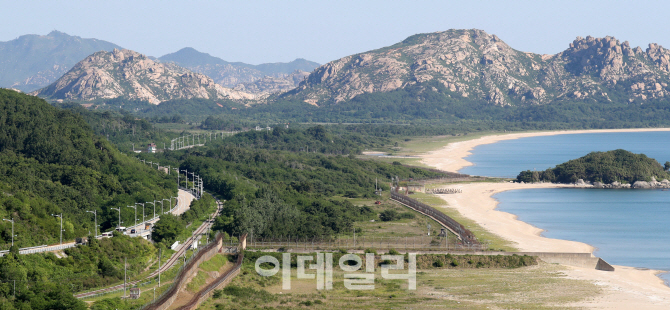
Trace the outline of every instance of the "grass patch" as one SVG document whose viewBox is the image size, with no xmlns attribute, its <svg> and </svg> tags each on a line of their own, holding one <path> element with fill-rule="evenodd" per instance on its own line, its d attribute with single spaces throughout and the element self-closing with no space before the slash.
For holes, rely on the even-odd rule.
<svg viewBox="0 0 670 310">
<path fill-rule="evenodd" d="M 560 272 L 565 267 L 542 263 L 538 265 L 513 269 L 503 268 L 476 268 L 477 262 L 475 257 L 454 258 L 458 262 L 459 268 L 453 269 L 450 261 L 441 268 L 431 266 L 417 271 L 417 289 L 412 291 L 407 289 L 407 281 L 381 278 L 380 268 L 375 269 L 374 290 L 360 291 L 350 290 L 344 287 L 344 273 L 338 268 L 333 268 L 333 290 L 316 290 L 316 279 L 298 279 L 295 267 L 291 271 L 291 290 L 283 290 L 281 281 L 277 281 L 273 284 L 263 286 L 251 265 L 246 265 L 240 275 L 234 279 L 226 289 L 201 305 L 199 309 L 307 309 L 433 309 L 437 308 L 462 309 L 566 309 L 572 303 L 582 301 L 592 297 L 602 290 L 590 282 L 565 278 Z M 436 257 L 424 256 L 430 261 Z M 313 274 L 313 270 L 306 271 Z"/>
<path fill-rule="evenodd" d="M 207 280 L 210 276 L 204 271 L 200 270 L 196 275 L 187 285 L 187 291 L 191 292 L 192 293 L 196 293 L 205 285 Z"/>
<path fill-rule="evenodd" d="M 208 272 L 219 271 L 222 266 L 226 264 L 227 261 L 228 263 L 228 259 L 226 255 L 216 254 L 209 260 L 202 263 L 199 267 L 201 269 Z"/>
</svg>

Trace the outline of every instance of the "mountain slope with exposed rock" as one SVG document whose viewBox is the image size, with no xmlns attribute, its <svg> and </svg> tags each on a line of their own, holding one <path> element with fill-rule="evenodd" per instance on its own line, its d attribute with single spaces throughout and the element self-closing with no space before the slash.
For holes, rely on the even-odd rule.
<svg viewBox="0 0 670 310">
<path fill-rule="evenodd" d="M 669 95 L 670 51 L 656 44 L 652 44 L 645 50 L 639 47 L 631 48 L 627 42 L 622 42 L 612 37 L 599 38 L 587 37 L 577 37 L 567 50 L 554 55 L 542 55 L 517 51 L 495 36 L 480 30 L 451 30 L 440 32 L 414 35 L 401 42 L 391 46 L 342 58 L 321 66 L 313 71 L 297 88 L 284 95 L 317 105 L 343 102 L 365 93 L 388 92 L 412 86 L 428 85 L 436 82 L 444 86 L 448 96 L 482 100 L 495 105 L 538 105 L 561 101 L 580 100 L 631 102 L 643 102 L 650 99 L 662 99 Z M 425 91 L 438 91 L 433 87 L 425 86 Z"/>
<path fill-rule="evenodd" d="M 226 88 L 217 84 L 208 76 L 194 72 L 170 63 L 164 64 L 153 60 L 142 54 L 129 50 L 121 50 L 115 49 L 111 52 L 98 52 L 91 55 L 80 62 L 54 83 L 32 94 L 42 97 L 52 99 L 87 101 L 98 99 L 108 99 L 120 97 L 142 100 L 157 104 L 163 101 L 182 98 L 227 99 L 238 100 L 255 99 L 254 95 Z"/>
</svg>

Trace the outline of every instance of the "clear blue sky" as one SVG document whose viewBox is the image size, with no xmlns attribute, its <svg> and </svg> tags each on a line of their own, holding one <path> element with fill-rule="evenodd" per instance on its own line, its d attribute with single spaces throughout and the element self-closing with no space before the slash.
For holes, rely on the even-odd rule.
<svg viewBox="0 0 670 310">
<path fill-rule="evenodd" d="M 0 41 L 8 41 L 25 34 L 44 34 L 56 30 L 83 37 L 102 39 L 139 52 L 158 57 L 189 46 L 229 61 L 239 61 L 255 64 L 266 62 L 285 62 L 299 57 L 323 63 L 352 54 L 394 44 L 413 34 L 440 31 L 455 28 L 478 28 L 497 35 L 516 50 L 544 54 L 552 54 L 565 50 L 576 36 L 614 36 L 619 39 L 644 48 L 651 42 L 670 47 L 670 34 L 668 30 L 670 1 L 587 1 L 543 1 L 445 1 L 288 1 L 137 1 L 116 0 L 112 1 L 5 1 L 0 22 Z"/>
</svg>

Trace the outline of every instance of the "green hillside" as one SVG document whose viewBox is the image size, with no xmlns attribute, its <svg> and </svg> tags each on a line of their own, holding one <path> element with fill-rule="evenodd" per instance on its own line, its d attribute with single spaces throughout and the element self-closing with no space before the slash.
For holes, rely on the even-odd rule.
<svg viewBox="0 0 670 310">
<path fill-rule="evenodd" d="M 8 90 L 0 89 L 0 192 L 0 217 L 15 219 L 15 244 L 24 247 L 58 243 L 60 220 L 50 215 L 63 213 L 63 240 L 71 240 L 94 232 L 93 215 L 84 211 L 97 210 L 98 222 L 103 230 L 117 225 L 118 214 L 111 207 L 126 208 L 126 205 L 170 197 L 176 195 L 176 184 L 173 179 L 121 153 L 103 137 L 95 135 L 82 117 L 69 111 L 55 108 L 38 98 Z M 8 249 L 11 242 L 11 224 L 4 220 L 0 226 L 0 249 Z M 121 220 L 130 224 L 133 214 L 123 211 Z"/>
<path fill-rule="evenodd" d="M 670 179 L 670 173 L 654 159 L 650 158 L 643 154 L 635 154 L 625 150 L 620 149 L 606 152 L 593 152 L 583 157 L 566 162 L 541 172 L 527 170 L 520 173 L 517 179 L 518 181 L 531 182 L 542 181 L 564 183 L 573 183 L 579 179 L 592 182 L 602 182 L 608 184 L 616 181 L 622 183 L 628 183 L 632 184 L 636 181 L 650 181 L 652 176 L 659 180 L 666 179 Z"/>
<path fill-rule="evenodd" d="M 356 208 L 348 198 L 362 198 L 373 199 L 376 180 L 381 188 L 387 193 L 391 177 L 410 178 L 418 179 L 445 176 L 442 172 L 369 160 L 358 159 L 353 155 L 365 146 L 374 143 L 359 135 L 331 132 L 321 125 L 303 129 L 284 129 L 276 128 L 271 131 L 241 133 L 198 148 L 154 154 L 141 154 L 149 160 L 155 160 L 195 172 L 203 178 L 206 190 L 219 195 L 226 200 L 222 216 L 218 217 L 214 228 L 234 235 L 253 231 L 255 236 L 272 236 L 287 235 L 303 237 L 330 236 L 350 232 L 354 221 L 368 221 L 376 217 L 375 213 L 368 207 Z M 311 146 L 308 154 L 306 146 Z"/>
</svg>

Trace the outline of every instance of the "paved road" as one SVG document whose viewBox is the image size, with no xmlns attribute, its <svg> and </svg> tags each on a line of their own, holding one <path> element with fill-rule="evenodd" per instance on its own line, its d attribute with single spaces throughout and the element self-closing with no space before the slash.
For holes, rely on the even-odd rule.
<svg viewBox="0 0 670 310">
<path fill-rule="evenodd" d="M 189 209 L 191 202 L 196 198 L 190 192 L 180 189 L 179 188 L 176 205 L 172 208 L 170 212 L 175 215 L 181 215 Z M 127 227 L 123 234 L 130 235 L 131 237 L 144 236 L 151 234 L 151 229 L 147 230 L 144 229 L 147 223 L 153 224 L 160 219 L 159 213 L 156 218 L 153 218 L 146 221 L 133 226 Z M 145 205 L 145 211 L 151 210 L 151 215 L 153 215 L 153 205 Z M 137 233 L 133 234 L 130 233 L 132 229 L 136 229 Z M 157 212 L 161 213 L 159 207 L 157 206 Z"/>
<path fill-rule="evenodd" d="M 191 245 L 194 241 L 199 239 L 201 235 L 206 233 L 213 224 L 213 221 L 207 220 L 197 229 L 194 232 L 177 250 L 165 264 L 161 265 L 160 272 L 164 272 L 173 266 L 183 261 L 183 256 L 185 252 Z M 82 298 L 110 291 L 118 290 L 123 288 L 123 283 L 118 285 L 98 290 L 84 293 L 76 294 L 75 297 Z M 136 284 L 158 275 L 159 271 L 158 270 L 153 272 L 146 278 L 127 283 L 125 287 L 131 287 Z M 212 218 L 216 217 L 219 213 L 222 207 L 222 203 L 217 200 L 217 210 L 212 214 Z"/>
<path fill-rule="evenodd" d="M 45 252 L 60 251 L 67 248 L 71 248 L 76 246 L 76 242 L 66 242 L 62 244 L 49 245 L 20 249 L 19 254 L 31 254 Z M 191 203 L 195 198 L 190 192 L 180 189 L 178 191 L 177 205 L 170 211 L 175 215 L 179 215 L 185 212 L 189 209 Z M 159 216 L 148 220 L 135 226 L 128 227 L 123 233 L 132 237 L 145 236 L 150 234 L 152 230 L 145 230 L 145 224 L 149 223 L 153 224 L 159 220 Z M 153 215 L 153 206 L 150 205 L 145 206 L 145 211 L 151 210 L 151 215 Z M 137 234 L 130 234 L 130 230 L 134 228 L 137 230 Z M 0 254 L 2 257 L 7 251 L 2 251 Z M 99 235 L 98 238 L 102 238 Z"/>
</svg>

